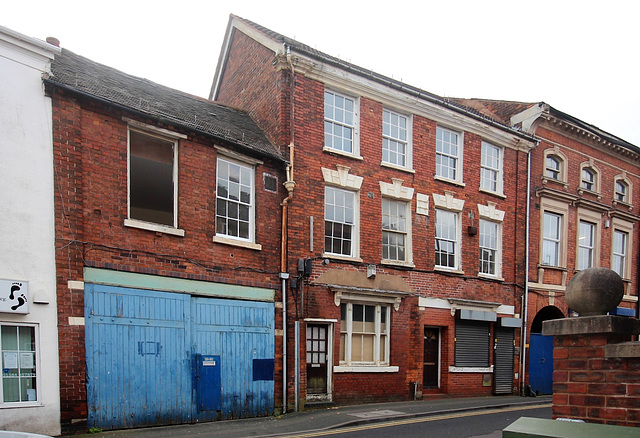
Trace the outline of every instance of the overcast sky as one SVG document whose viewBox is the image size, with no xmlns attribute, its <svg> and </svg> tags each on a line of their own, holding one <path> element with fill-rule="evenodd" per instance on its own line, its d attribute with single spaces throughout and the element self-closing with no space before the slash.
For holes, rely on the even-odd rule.
<svg viewBox="0 0 640 438">
<path fill-rule="evenodd" d="M 238 15 L 329 54 L 442 96 L 483 98 L 529 102 L 541 101 L 640 147 L 640 2 L 633 0 L 538 0 L 534 1 L 514 0 L 365 1 L 241 0 L 219 1 L 113 0 L 104 2 L 65 0 L 10 0 L 2 6 L 0 25 L 42 40 L 49 36 L 58 37 L 63 48 L 131 74 L 203 97 L 208 96 L 230 13 Z"/>
</svg>

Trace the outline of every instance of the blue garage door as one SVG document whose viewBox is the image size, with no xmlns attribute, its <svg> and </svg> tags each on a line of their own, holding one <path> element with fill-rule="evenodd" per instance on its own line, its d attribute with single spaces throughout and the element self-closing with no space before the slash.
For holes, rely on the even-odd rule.
<svg viewBox="0 0 640 438">
<path fill-rule="evenodd" d="M 88 426 L 104 429 L 115 429 L 265 415 L 273 413 L 274 304 L 270 303 L 192 297 L 184 294 L 87 284 L 85 288 L 85 304 Z"/>
</svg>

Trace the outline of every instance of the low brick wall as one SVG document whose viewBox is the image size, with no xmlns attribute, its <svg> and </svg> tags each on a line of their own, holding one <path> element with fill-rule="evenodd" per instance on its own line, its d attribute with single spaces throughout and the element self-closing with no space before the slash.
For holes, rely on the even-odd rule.
<svg viewBox="0 0 640 438">
<path fill-rule="evenodd" d="M 598 316 L 592 317 L 571 318 L 544 322 L 543 335 L 554 335 L 553 418 L 564 418 L 581 419 L 588 422 L 629 426 L 640 426 L 640 343 L 630 341 L 632 335 L 640 332 L 640 320 L 616 316 Z"/>
</svg>

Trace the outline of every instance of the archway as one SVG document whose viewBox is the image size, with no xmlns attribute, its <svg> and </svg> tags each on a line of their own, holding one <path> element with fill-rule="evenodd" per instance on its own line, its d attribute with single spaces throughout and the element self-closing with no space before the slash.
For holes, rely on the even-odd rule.
<svg viewBox="0 0 640 438">
<path fill-rule="evenodd" d="M 551 394 L 553 391 L 553 337 L 542 335 L 542 322 L 549 320 L 563 318 L 563 313 L 556 306 L 546 306 L 538 311 L 532 323 L 531 328 L 529 348 L 529 384 L 532 392 L 536 394 Z"/>
</svg>

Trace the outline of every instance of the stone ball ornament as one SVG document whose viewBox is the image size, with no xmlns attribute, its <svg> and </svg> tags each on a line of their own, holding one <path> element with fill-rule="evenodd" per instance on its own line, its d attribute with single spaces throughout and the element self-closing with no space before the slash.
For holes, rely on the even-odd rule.
<svg viewBox="0 0 640 438">
<path fill-rule="evenodd" d="M 624 283 L 620 276 L 611 269 L 599 267 L 583 269 L 571 278 L 566 288 L 565 297 L 567 303 L 570 308 L 575 311 L 581 316 L 586 316 L 605 315 L 610 311 L 615 309 L 622 299 L 624 295 Z"/>
</svg>

